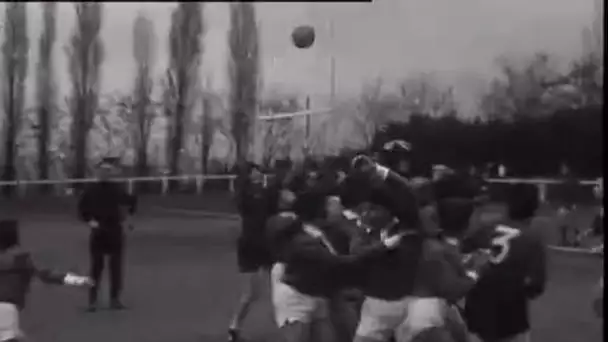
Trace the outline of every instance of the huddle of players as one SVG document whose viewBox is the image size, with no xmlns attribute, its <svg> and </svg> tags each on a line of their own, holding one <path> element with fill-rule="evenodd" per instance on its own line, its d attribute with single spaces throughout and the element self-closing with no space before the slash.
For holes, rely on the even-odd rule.
<svg viewBox="0 0 608 342">
<path fill-rule="evenodd" d="M 275 318 L 284 339 L 288 341 L 353 341 L 357 342 L 408 341 L 467 341 L 470 333 L 485 342 L 526 340 L 529 330 L 528 301 L 543 293 L 546 280 L 545 250 L 541 242 L 529 229 L 529 223 L 539 205 L 537 187 L 521 184 L 511 186 L 507 201 L 507 218 L 498 223 L 486 225 L 472 232 L 469 227 L 479 193 L 472 191 L 471 179 L 446 172 L 431 183 L 420 185 L 407 178 L 407 166 L 399 174 L 365 156 L 357 156 L 345 178 L 331 175 L 271 185 L 249 199 L 262 199 L 265 192 L 276 199 L 266 203 L 278 203 L 278 209 L 264 222 L 262 206 L 250 211 L 240 208 L 245 222 L 239 246 L 239 261 L 271 265 L 272 291 Z M 379 228 L 366 225 L 364 212 L 353 208 L 369 207 L 370 203 L 387 214 Z M 382 152 L 390 156 L 399 155 L 395 150 L 401 150 L 400 158 L 389 157 L 388 164 L 398 171 L 410 148 L 407 143 L 397 143 Z M 258 241 L 257 254 L 252 247 L 245 253 L 248 237 Z M 247 218 L 253 213 L 257 220 Z M 455 306 L 463 300 L 465 305 Z"/>
</svg>

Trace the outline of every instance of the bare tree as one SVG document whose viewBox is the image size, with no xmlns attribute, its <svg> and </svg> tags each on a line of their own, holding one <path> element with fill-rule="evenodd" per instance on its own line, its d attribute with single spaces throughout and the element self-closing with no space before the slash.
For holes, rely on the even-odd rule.
<svg viewBox="0 0 608 342">
<path fill-rule="evenodd" d="M 503 76 L 492 81 L 489 91 L 482 98 L 481 103 L 482 111 L 489 119 L 513 119 L 519 117 L 542 114 L 547 112 L 546 104 L 543 97 L 548 87 L 560 77 L 553 67 L 552 60 L 548 54 L 544 53 L 537 53 L 534 57 L 521 67 L 517 67 L 513 62 L 505 58 L 500 59 L 499 63 Z"/>
<path fill-rule="evenodd" d="M 40 179 L 48 179 L 50 164 L 49 152 L 52 117 L 55 107 L 55 98 L 56 94 L 53 70 L 53 50 L 56 39 L 56 16 L 57 2 L 48 2 L 42 4 L 43 10 L 43 30 L 39 39 L 39 58 L 37 68 L 37 74 L 38 122 L 37 126 L 38 132 L 38 171 Z M 48 187 L 43 186 L 41 189 L 47 192 Z"/>
<path fill-rule="evenodd" d="M 73 154 L 73 178 L 85 178 L 87 171 L 88 138 L 99 104 L 99 95 L 101 84 L 101 76 L 100 71 L 104 56 L 103 44 L 100 34 L 101 29 L 103 4 L 98 2 L 75 3 L 76 25 L 69 44 L 66 50 L 68 57 L 70 74 L 72 86 L 72 94 L 70 108 L 72 114 L 71 143 Z"/>
<path fill-rule="evenodd" d="M 139 14 L 135 20 L 133 28 L 133 35 L 134 39 L 133 52 L 137 67 L 137 74 L 133 93 L 135 117 L 135 130 L 136 166 L 136 174 L 141 177 L 147 176 L 149 171 L 147 150 L 150 134 L 151 126 L 155 116 L 155 111 L 151 99 L 151 95 L 154 85 L 151 75 L 151 71 L 154 60 L 154 48 L 155 38 L 153 22 L 143 14 Z"/>
<path fill-rule="evenodd" d="M 400 107 L 403 111 L 402 114 L 410 115 L 413 114 L 423 114 L 438 117 L 449 115 L 454 115 L 456 111 L 456 105 L 452 87 L 448 87 L 441 85 L 430 73 L 423 73 L 406 79 L 401 82 L 399 86 L 399 92 L 401 99 L 401 103 Z"/>
<path fill-rule="evenodd" d="M 16 179 L 16 161 L 17 139 L 22 119 L 25 94 L 25 81 L 27 74 L 29 51 L 29 40 L 27 32 L 27 12 L 26 3 L 13 2 L 5 4 L 4 37 L 2 48 L 4 66 L 3 75 L 4 82 L 3 99 L 6 116 L 5 140 L 4 141 L 5 153 L 4 168 L 2 174 L 2 180 L 9 181 Z M 5 193 L 10 196 L 14 187 L 5 187 Z"/>
<path fill-rule="evenodd" d="M 169 67 L 166 72 L 165 97 L 167 101 L 165 111 L 168 122 L 168 149 L 169 169 L 170 175 L 177 175 L 179 171 L 180 156 L 183 148 L 185 128 L 184 130 L 185 121 L 193 103 L 192 98 L 197 90 L 199 68 L 203 51 L 202 38 L 204 33 L 203 16 L 203 4 L 199 2 L 178 3 L 177 8 L 173 11 L 169 37 L 170 57 Z"/>
<path fill-rule="evenodd" d="M 250 145 L 253 140 L 253 130 L 255 121 L 258 93 L 258 86 L 260 69 L 259 62 L 259 37 L 254 3 L 237 2 L 230 4 L 230 19 L 231 25 L 229 33 L 229 46 L 231 59 L 229 63 L 229 72 L 231 85 L 230 106 L 232 134 L 236 145 L 236 161 L 240 166 L 248 157 Z"/>
<path fill-rule="evenodd" d="M 207 79 L 206 85 L 202 95 L 201 133 L 201 170 L 203 174 L 208 174 L 208 166 L 211 148 L 213 141 L 213 136 L 215 132 L 215 123 L 213 119 L 213 94 L 211 91 L 211 80 Z"/>
</svg>

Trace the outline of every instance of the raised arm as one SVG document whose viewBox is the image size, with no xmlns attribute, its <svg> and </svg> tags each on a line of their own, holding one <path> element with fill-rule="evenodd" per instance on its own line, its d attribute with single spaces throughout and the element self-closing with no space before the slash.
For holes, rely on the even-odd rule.
<svg viewBox="0 0 608 342">
<path fill-rule="evenodd" d="M 420 224 L 419 205 L 415 193 L 408 180 L 391 170 L 376 163 L 375 171 L 383 182 L 380 189 L 376 190 L 371 198 L 373 202 L 384 202 L 385 195 L 379 196 L 379 193 L 389 194 L 390 203 L 376 203 L 381 205 L 385 205 L 392 215 L 398 218 L 401 223 L 410 228 L 419 228 Z"/>
</svg>

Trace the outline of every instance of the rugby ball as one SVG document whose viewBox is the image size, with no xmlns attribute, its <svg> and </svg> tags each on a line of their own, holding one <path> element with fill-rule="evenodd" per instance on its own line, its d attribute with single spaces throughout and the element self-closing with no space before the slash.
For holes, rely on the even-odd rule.
<svg viewBox="0 0 608 342">
<path fill-rule="evenodd" d="M 293 43 L 297 48 L 301 49 L 305 49 L 310 47 L 314 44 L 315 38 L 315 31 L 313 27 L 306 25 L 302 25 L 304 26 L 299 26 L 294 29 L 292 33 L 292 37 Z"/>
</svg>

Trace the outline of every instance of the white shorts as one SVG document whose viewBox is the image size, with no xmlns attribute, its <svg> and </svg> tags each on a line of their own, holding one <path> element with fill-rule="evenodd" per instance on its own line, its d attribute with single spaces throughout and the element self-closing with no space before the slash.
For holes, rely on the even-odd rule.
<svg viewBox="0 0 608 342">
<path fill-rule="evenodd" d="M 274 309 L 275 320 L 279 329 L 288 323 L 295 322 L 310 323 L 315 320 L 327 317 L 328 311 L 327 300 L 323 298 L 311 296 L 302 293 L 281 281 L 285 268 L 283 264 L 278 263 L 272 266 L 271 275 L 271 283 L 272 301 Z"/>
<path fill-rule="evenodd" d="M 17 339 L 19 339 L 23 337 L 20 327 L 19 315 L 19 311 L 17 307 L 13 304 L 9 303 L 0 303 L 0 341 L 7 341 Z"/>
<path fill-rule="evenodd" d="M 356 335 L 366 340 L 385 341 L 389 338 L 394 335 L 398 342 L 409 342 L 421 332 L 429 328 L 445 326 L 445 316 L 448 306 L 445 300 L 437 298 L 425 298 L 421 297 L 407 296 L 400 300 L 388 301 L 375 298 L 367 297 L 364 302 L 361 312 L 361 317 L 359 325 L 357 329 Z"/>
</svg>

